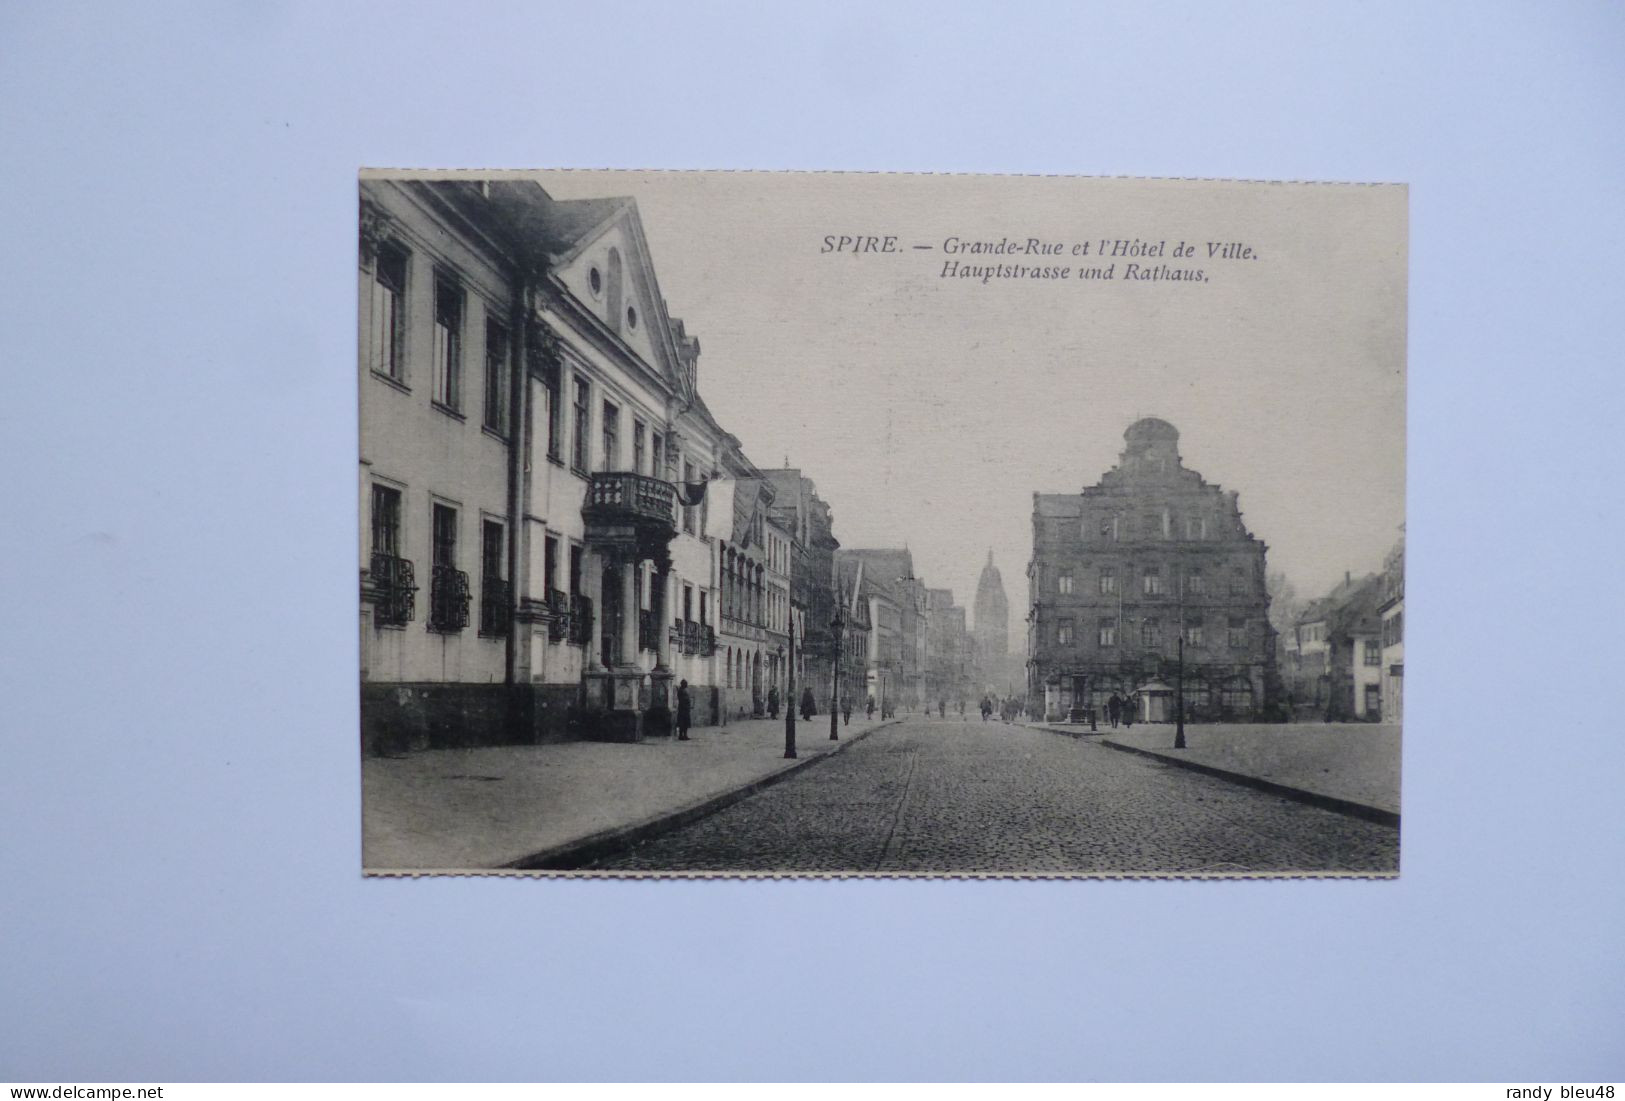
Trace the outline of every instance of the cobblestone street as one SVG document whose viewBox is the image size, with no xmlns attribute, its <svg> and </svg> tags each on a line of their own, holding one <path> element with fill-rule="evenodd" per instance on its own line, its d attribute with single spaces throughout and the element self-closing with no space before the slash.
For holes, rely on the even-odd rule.
<svg viewBox="0 0 1625 1101">
<path fill-rule="evenodd" d="M 1392 874 L 1398 871 L 1398 830 L 1282 799 L 1080 740 L 1017 725 L 914 719 L 876 733 L 842 754 L 707 819 L 591 867 L 598 870 L 779 872 L 1110 873 L 1342 872 Z"/>
</svg>

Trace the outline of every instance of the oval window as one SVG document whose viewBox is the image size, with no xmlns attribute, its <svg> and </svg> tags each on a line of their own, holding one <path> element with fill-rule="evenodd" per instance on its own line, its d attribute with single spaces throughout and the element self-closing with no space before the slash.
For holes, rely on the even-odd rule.
<svg viewBox="0 0 1625 1101">
<path fill-rule="evenodd" d="M 591 290 L 594 295 L 601 293 L 602 287 L 602 275 L 597 267 L 592 267 L 589 273 L 589 282 Z"/>
<path fill-rule="evenodd" d="M 629 328 L 636 329 L 638 320 L 636 311 L 634 307 L 628 307 L 627 312 L 627 319 Z"/>
</svg>

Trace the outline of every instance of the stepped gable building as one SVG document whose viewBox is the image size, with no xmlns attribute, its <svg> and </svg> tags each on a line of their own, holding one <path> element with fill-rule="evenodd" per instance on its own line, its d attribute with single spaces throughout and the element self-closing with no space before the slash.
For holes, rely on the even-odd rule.
<svg viewBox="0 0 1625 1101">
<path fill-rule="evenodd" d="M 1224 491 L 1181 463 L 1176 427 L 1160 418 L 1144 418 L 1129 426 L 1118 465 L 1078 494 L 1034 494 L 1034 549 L 1028 572 L 1030 586 L 1028 707 L 1055 722 L 1084 707 L 1102 708 L 1110 695 L 1133 696 L 1142 721 L 1173 720 L 1179 639 L 1184 639 L 1184 695 L 1187 716 L 1194 720 L 1254 718 L 1264 709 L 1266 680 L 1274 662 L 1274 633 L 1268 622 L 1264 543 L 1245 529 L 1236 491 Z"/>
</svg>

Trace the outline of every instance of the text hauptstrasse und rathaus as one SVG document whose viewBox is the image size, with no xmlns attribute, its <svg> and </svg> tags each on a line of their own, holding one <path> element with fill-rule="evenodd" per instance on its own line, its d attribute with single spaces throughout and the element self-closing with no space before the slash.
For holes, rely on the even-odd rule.
<svg viewBox="0 0 1625 1101">
<path fill-rule="evenodd" d="M 1266 546 L 1243 526 L 1236 491 L 1224 491 L 1181 464 L 1176 427 L 1159 418 L 1144 418 L 1129 426 L 1118 465 L 1077 494 L 1034 494 L 1034 550 L 1029 569 L 1030 589 L 1028 707 L 1056 722 L 1074 708 L 1102 708 L 1112 695 L 1130 699 L 1142 721 L 1173 720 L 1179 639 L 1184 638 L 1184 699 L 1188 719 L 1253 718 L 1262 710 L 1274 646 L 1265 581 Z"/>
</svg>

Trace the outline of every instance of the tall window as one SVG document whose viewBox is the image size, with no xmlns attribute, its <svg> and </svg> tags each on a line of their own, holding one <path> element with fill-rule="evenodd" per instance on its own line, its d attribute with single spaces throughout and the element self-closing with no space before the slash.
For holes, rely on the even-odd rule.
<svg viewBox="0 0 1625 1101">
<path fill-rule="evenodd" d="M 1101 569 L 1099 580 L 1099 592 L 1103 595 L 1114 595 L 1117 591 L 1117 580 L 1114 568 Z"/>
<path fill-rule="evenodd" d="M 401 494 L 399 490 L 375 484 L 372 488 L 372 553 L 395 557 L 400 555 L 401 541 Z"/>
<path fill-rule="evenodd" d="M 653 477 L 665 479 L 667 475 L 665 467 L 664 446 L 664 436 L 658 432 L 651 432 L 651 460 L 650 473 Z"/>
<path fill-rule="evenodd" d="M 562 461 L 562 442 L 564 434 L 564 411 L 561 384 L 562 372 L 556 365 L 546 372 L 544 379 L 548 409 L 547 438 L 547 457 L 555 461 Z"/>
<path fill-rule="evenodd" d="M 1244 569 L 1240 566 L 1232 567 L 1230 582 L 1230 595 L 1244 595 L 1248 592 L 1248 588 Z"/>
<path fill-rule="evenodd" d="M 371 493 L 372 555 L 370 571 L 373 586 L 378 594 L 373 613 L 375 626 L 403 626 L 413 618 L 416 586 L 412 563 L 400 557 L 402 546 L 401 523 L 401 491 L 386 486 L 374 485 Z"/>
<path fill-rule="evenodd" d="M 1073 593 L 1073 575 L 1071 569 L 1060 571 L 1057 581 L 1057 586 L 1059 594 L 1064 595 L 1069 595 Z"/>
<path fill-rule="evenodd" d="M 682 508 L 682 523 L 683 531 L 689 534 L 696 534 L 694 508 L 686 505 Z M 692 462 L 684 461 L 682 465 L 684 483 L 693 483 L 695 479 L 695 471 Z"/>
<path fill-rule="evenodd" d="M 1368 639 L 1364 641 L 1364 665 L 1376 667 L 1381 665 L 1381 645 L 1378 640 Z"/>
<path fill-rule="evenodd" d="M 432 576 L 430 621 L 428 625 L 431 630 L 451 632 L 460 630 L 467 625 L 470 598 L 467 574 L 457 569 L 457 513 L 455 508 L 435 503 L 432 512 Z"/>
<path fill-rule="evenodd" d="M 508 633 L 509 611 L 509 588 L 504 576 L 505 539 L 503 524 L 485 519 L 482 523 L 481 566 L 481 601 L 480 634 L 504 636 Z"/>
<path fill-rule="evenodd" d="M 1149 617 L 1142 620 L 1141 642 L 1144 647 L 1154 647 L 1161 644 L 1160 621 L 1154 617 Z"/>
<path fill-rule="evenodd" d="M 605 401 L 602 411 L 602 453 L 601 462 L 603 471 L 608 472 L 616 469 L 619 461 L 618 449 L 619 411 L 618 407 L 612 403 Z"/>
<path fill-rule="evenodd" d="M 1201 647 L 1203 643 L 1203 620 L 1200 615 L 1186 616 L 1185 629 L 1185 636 L 1186 644 L 1191 647 Z"/>
<path fill-rule="evenodd" d="M 370 344 L 371 369 L 398 381 L 405 381 L 405 301 L 408 254 L 397 246 L 386 243 L 379 247 L 375 258 L 372 297 Z"/>
<path fill-rule="evenodd" d="M 559 544 L 557 537 L 547 536 L 544 542 L 544 553 L 543 578 L 544 592 L 550 594 L 558 589 L 557 565 Z"/>
<path fill-rule="evenodd" d="M 1114 616 L 1098 620 L 1098 643 L 1100 647 L 1114 647 L 1116 643 L 1117 622 Z"/>
<path fill-rule="evenodd" d="M 645 441 L 646 429 L 644 424 L 641 420 L 633 419 L 633 471 L 639 474 L 654 473 L 645 469 Z"/>
<path fill-rule="evenodd" d="M 1142 572 L 1142 587 L 1144 595 L 1154 596 L 1163 595 L 1163 580 L 1160 566 L 1145 566 Z"/>
<path fill-rule="evenodd" d="M 1069 619 L 1061 619 L 1058 624 L 1057 631 L 1057 644 L 1061 646 L 1070 646 L 1073 639 L 1073 621 Z"/>
<path fill-rule="evenodd" d="M 453 281 L 443 276 L 436 281 L 435 306 L 433 401 L 452 411 L 459 410 L 462 324 L 463 318 L 463 290 Z"/>
<path fill-rule="evenodd" d="M 488 320 L 486 327 L 484 426 L 506 436 L 508 429 L 508 405 L 510 349 L 507 329 L 499 323 Z"/>
<path fill-rule="evenodd" d="M 1193 566 L 1187 571 L 1186 580 L 1186 591 L 1191 594 L 1196 595 L 1204 594 L 1205 588 L 1204 578 L 1201 567 Z"/>
<path fill-rule="evenodd" d="M 1246 644 L 1246 618 L 1233 616 L 1228 618 L 1227 641 L 1230 648 L 1244 648 Z"/>
<path fill-rule="evenodd" d="M 1116 541 L 1120 539 L 1121 526 L 1120 517 L 1115 514 L 1108 516 L 1102 516 L 1100 520 L 1100 537 L 1105 540 Z"/>
<path fill-rule="evenodd" d="M 579 472 L 586 473 L 589 464 L 590 390 L 587 381 L 577 378 L 574 382 L 574 423 L 572 467 Z"/>
</svg>

